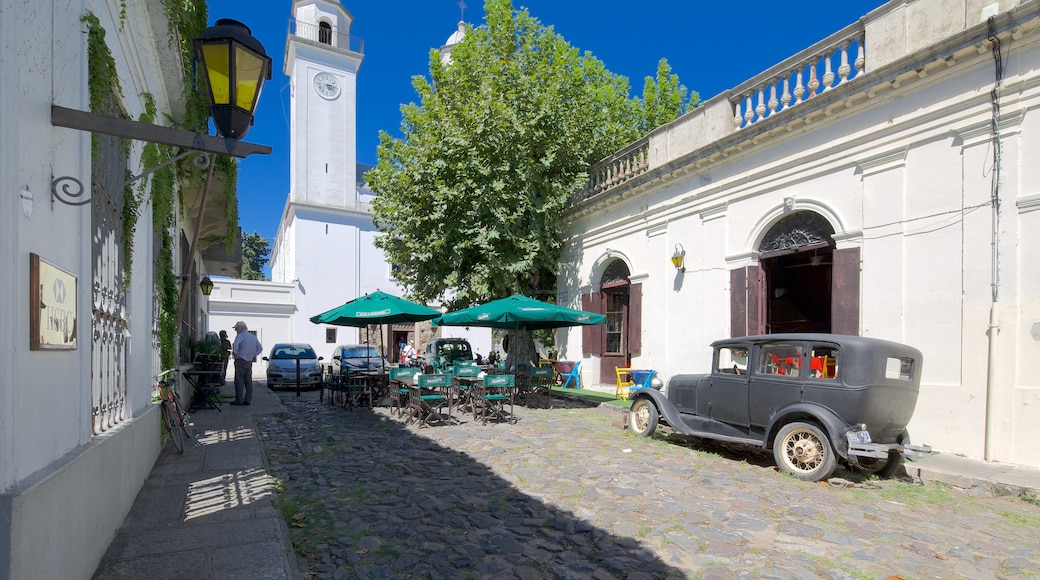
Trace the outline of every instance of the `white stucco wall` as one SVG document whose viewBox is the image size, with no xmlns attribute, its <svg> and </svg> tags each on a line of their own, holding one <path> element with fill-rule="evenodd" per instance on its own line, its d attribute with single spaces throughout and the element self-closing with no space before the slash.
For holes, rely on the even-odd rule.
<svg viewBox="0 0 1040 580">
<path fill-rule="evenodd" d="M 0 188 L 8 192 L 9 210 L 0 213 L 0 293 L 9 298 L 0 308 L 0 578 L 89 578 L 132 503 L 159 452 L 159 415 L 151 401 L 151 319 L 153 311 L 151 221 L 142 216 L 134 236 L 133 278 L 127 292 L 128 340 L 126 374 L 127 418 L 100 436 L 92 436 L 92 300 L 91 209 L 51 202 L 51 178 L 69 176 L 84 184 L 90 196 L 90 134 L 51 125 L 51 104 L 89 112 L 85 26 L 80 19 L 90 10 L 107 30 L 106 39 L 122 84 L 123 108 L 134 119 L 145 109 L 141 94 L 152 94 L 160 113 L 171 111 L 172 99 L 179 99 L 183 78 L 170 76 L 168 30 L 159 3 L 128 3 L 125 8 L 117 3 L 44 1 L 29 4 L 0 0 L 0 81 Z M 77 348 L 73 350 L 29 350 L 29 256 L 32 252 L 77 277 Z M 141 144 L 133 144 L 130 151 L 129 168 L 139 174 Z M 31 210 L 19 197 L 31 198 Z"/>
</svg>

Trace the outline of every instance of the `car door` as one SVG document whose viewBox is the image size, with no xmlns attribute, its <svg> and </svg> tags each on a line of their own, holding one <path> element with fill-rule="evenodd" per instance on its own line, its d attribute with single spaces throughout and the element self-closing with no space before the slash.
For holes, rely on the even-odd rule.
<svg viewBox="0 0 1040 580">
<path fill-rule="evenodd" d="M 746 370 L 747 366 L 746 362 L 749 345 L 743 344 L 718 345 L 713 356 L 713 368 L 710 380 L 710 417 L 715 420 L 746 429 L 749 424 L 749 376 Z"/>
<path fill-rule="evenodd" d="M 750 411 L 751 425 L 760 428 L 767 426 L 777 411 L 791 404 L 801 401 L 805 376 L 809 367 L 805 363 L 805 355 L 806 343 L 800 341 L 778 340 L 759 343 L 754 350 L 750 378 Z"/>
</svg>

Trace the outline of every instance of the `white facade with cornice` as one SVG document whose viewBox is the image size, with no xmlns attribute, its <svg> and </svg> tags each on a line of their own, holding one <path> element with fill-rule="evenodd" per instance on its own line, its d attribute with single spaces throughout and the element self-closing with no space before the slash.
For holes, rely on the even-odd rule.
<svg viewBox="0 0 1040 580">
<path fill-rule="evenodd" d="M 830 268 L 827 287 L 802 287 L 802 294 L 826 297 L 830 304 L 817 310 L 838 331 L 894 340 L 920 348 L 924 354 L 922 385 L 910 431 L 913 442 L 930 444 L 938 451 L 1040 468 L 1040 379 L 1032 364 L 1040 358 L 1040 156 L 1040 5 L 1038 1 L 902 0 L 887 3 L 849 27 L 663 127 L 592 169 L 590 186 L 575 197 L 568 212 L 558 302 L 576 307 L 600 293 L 606 269 L 620 259 L 641 294 L 641 345 L 630 354 L 632 367 L 657 369 L 662 377 L 709 370 L 712 340 L 741 334 L 774 331 L 788 322 L 773 313 L 789 286 L 778 281 L 785 270 L 804 279 L 816 265 Z M 811 215 L 832 230 L 822 243 L 784 246 L 782 253 L 763 246 L 786 218 Z M 584 354 L 583 375 L 588 383 L 614 383 L 601 354 Z M 583 358 L 583 330 L 574 329 L 561 336 L 564 357 Z M 685 272 L 675 269 L 669 259 L 679 246 L 685 251 Z"/>
</svg>

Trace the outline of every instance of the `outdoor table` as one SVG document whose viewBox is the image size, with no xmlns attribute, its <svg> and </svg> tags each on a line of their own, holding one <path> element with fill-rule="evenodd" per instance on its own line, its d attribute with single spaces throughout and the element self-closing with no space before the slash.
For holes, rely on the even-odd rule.
<svg viewBox="0 0 1040 580">
<path fill-rule="evenodd" d="M 219 378 L 222 374 L 221 370 L 201 368 L 192 368 L 182 373 L 192 387 L 194 393 L 188 412 L 193 412 L 199 408 L 209 408 L 221 411 L 218 406 L 220 402 L 217 398 L 219 391 Z"/>
</svg>

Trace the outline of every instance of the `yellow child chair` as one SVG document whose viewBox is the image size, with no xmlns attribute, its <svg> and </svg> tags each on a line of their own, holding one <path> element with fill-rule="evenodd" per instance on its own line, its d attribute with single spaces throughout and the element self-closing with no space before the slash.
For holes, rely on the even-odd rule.
<svg viewBox="0 0 1040 580">
<path fill-rule="evenodd" d="M 616 386 L 615 399 L 620 395 L 627 400 L 628 388 L 634 385 L 632 380 L 631 369 L 630 367 L 615 367 L 616 375 Z"/>
</svg>

